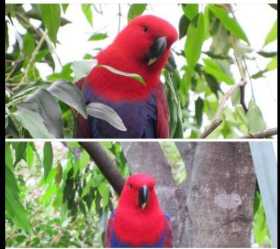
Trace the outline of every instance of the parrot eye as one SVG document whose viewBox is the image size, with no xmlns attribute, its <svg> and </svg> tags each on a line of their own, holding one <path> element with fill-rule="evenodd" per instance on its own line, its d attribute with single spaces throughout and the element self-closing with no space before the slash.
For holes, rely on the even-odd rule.
<svg viewBox="0 0 280 249">
<path fill-rule="evenodd" d="M 143 30 L 144 32 L 148 32 L 148 30 L 149 30 L 147 26 L 143 26 Z"/>
</svg>

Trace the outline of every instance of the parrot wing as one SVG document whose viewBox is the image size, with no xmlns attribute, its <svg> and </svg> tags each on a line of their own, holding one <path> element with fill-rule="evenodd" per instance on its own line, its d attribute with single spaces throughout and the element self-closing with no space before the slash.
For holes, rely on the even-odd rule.
<svg viewBox="0 0 280 249">
<path fill-rule="evenodd" d="M 173 240 L 172 229 L 172 225 L 170 219 L 168 215 L 165 215 L 165 221 L 164 234 L 164 238 L 163 247 L 169 247 L 169 248 L 173 247 Z"/>
<path fill-rule="evenodd" d="M 164 90 L 164 87 L 162 83 L 160 82 L 155 89 L 156 102 L 157 110 L 157 117 L 156 132 L 157 138 L 168 138 L 169 136 L 169 112 L 167 100 Z"/>
<path fill-rule="evenodd" d="M 133 105 L 127 105 L 128 110 L 125 105 L 119 107 L 115 106 L 114 109 L 116 108 L 120 111 L 125 113 L 124 119 L 126 119 L 131 123 L 133 127 L 128 127 L 132 131 L 136 130 L 134 126 L 139 130 L 138 134 L 133 133 L 128 136 L 131 137 L 138 137 L 143 132 L 143 137 L 151 138 L 155 137 L 160 138 L 169 138 L 169 114 L 167 101 L 166 96 L 164 92 L 164 87 L 162 83 L 157 85 L 147 103 L 141 103 Z M 82 138 L 99 137 L 99 134 L 93 134 L 93 124 L 92 119 L 84 119 L 81 115 L 77 113 L 76 117 L 75 128 L 75 138 Z M 76 84 L 81 91 L 86 86 L 86 82 L 85 78 L 81 78 Z M 111 137 L 121 137 L 123 134 L 117 131 L 114 132 L 117 134 L 111 134 Z M 108 127 L 109 133 L 112 131 L 111 126 L 102 121 L 103 127 Z M 147 118 L 146 121 L 139 114 L 143 107 L 143 112 Z M 143 127 L 141 132 L 138 127 Z M 90 98 L 87 95 L 86 99 Z M 90 93 L 86 90 L 87 94 Z"/>
</svg>

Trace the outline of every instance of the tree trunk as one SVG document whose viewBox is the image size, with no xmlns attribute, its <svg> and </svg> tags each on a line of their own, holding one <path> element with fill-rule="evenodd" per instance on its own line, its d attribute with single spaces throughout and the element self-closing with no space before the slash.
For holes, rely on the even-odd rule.
<svg viewBox="0 0 280 249">
<path fill-rule="evenodd" d="M 157 179 L 157 190 L 162 209 L 170 215 L 173 226 L 174 247 L 250 247 L 250 238 L 253 215 L 253 204 L 255 188 L 255 176 L 248 143 L 189 143 L 181 142 L 176 144 L 181 155 L 185 163 L 187 171 L 187 178 L 186 182 L 178 186 L 174 182 L 169 165 L 160 147 L 159 143 L 155 142 L 123 142 L 122 145 L 125 156 L 131 168 L 132 172 L 145 172 L 153 176 Z"/>
</svg>

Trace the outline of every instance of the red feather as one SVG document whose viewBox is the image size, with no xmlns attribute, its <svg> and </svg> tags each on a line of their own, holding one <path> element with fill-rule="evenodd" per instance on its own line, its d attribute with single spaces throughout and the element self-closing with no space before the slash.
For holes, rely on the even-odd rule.
<svg viewBox="0 0 280 249">
<path fill-rule="evenodd" d="M 173 241 L 172 226 L 171 222 L 169 218 L 166 218 L 165 221 L 165 228 L 164 235 L 165 233 L 164 247 L 168 247 L 169 248 L 173 247 Z"/>
<path fill-rule="evenodd" d="M 159 204 L 154 187 L 154 180 L 152 177 L 141 174 L 136 174 L 130 177 L 129 177 L 124 187 L 119 200 L 118 206 L 115 212 L 113 225 L 115 233 L 119 240 L 132 246 L 151 245 L 155 244 L 156 242 L 160 240 L 163 233 L 168 228 L 165 228 L 165 216 L 160 207 Z M 143 210 L 138 203 L 138 189 L 145 184 L 149 189 L 149 200 L 147 205 Z"/>
<path fill-rule="evenodd" d="M 140 16 L 132 20 L 117 36 L 111 45 L 100 52 L 96 57 L 99 64 L 110 66 L 121 71 L 141 75 L 145 82 L 145 85 L 140 84 L 137 80 L 128 77 L 115 74 L 102 67 L 94 67 L 88 75 L 76 84 L 81 88 L 86 84 L 88 88 L 91 88 L 94 95 L 102 97 L 105 101 L 117 102 L 144 102 L 148 101 L 151 95 L 152 91 L 155 91 L 156 103 L 156 130 L 154 134 L 159 138 L 169 138 L 169 115 L 167 102 L 163 86 L 160 82 L 160 77 L 161 71 L 168 59 L 170 52 L 170 48 L 178 36 L 176 29 L 166 21 L 160 18 L 149 15 L 145 16 Z M 167 39 L 167 48 L 154 64 L 148 66 L 145 56 L 156 38 L 165 36 Z M 75 136 L 82 138 L 92 138 L 92 133 L 88 120 L 84 119 L 79 115 L 77 115 L 77 127 Z M 143 26 L 149 27 L 148 33 L 143 32 Z"/>
<path fill-rule="evenodd" d="M 169 110 L 166 96 L 164 91 L 164 87 L 162 83 L 159 83 L 157 87 L 155 92 L 156 96 L 157 114 L 157 122 L 156 133 L 158 138 L 169 138 Z"/>
</svg>

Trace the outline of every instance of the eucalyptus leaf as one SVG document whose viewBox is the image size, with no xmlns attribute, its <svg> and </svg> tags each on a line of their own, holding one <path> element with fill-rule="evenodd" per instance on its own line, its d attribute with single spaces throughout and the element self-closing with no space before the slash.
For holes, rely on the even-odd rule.
<svg viewBox="0 0 280 249">
<path fill-rule="evenodd" d="M 39 8 L 42 19 L 45 26 L 48 32 L 48 35 L 54 44 L 56 43 L 57 39 L 57 33 L 61 23 L 60 16 L 60 5 L 56 4 L 38 4 L 38 8 Z"/>
<path fill-rule="evenodd" d="M 222 7 L 214 5 L 209 5 L 209 10 L 219 19 L 226 29 L 232 33 L 232 34 L 248 43 L 249 43 L 246 33 L 243 30 L 239 24 L 234 18 L 230 17 L 228 12 Z"/>
<path fill-rule="evenodd" d="M 81 7 L 84 14 L 89 24 L 92 25 L 93 23 L 93 16 L 91 6 L 92 8 L 92 4 L 82 4 Z"/>
<path fill-rule="evenodd" d="M 32 53 L 35 48 L 35 41 L 33 35 L 31 33 L 27 33 L 24 35 L 23 42 L 23 52 L 26 57 L 30 57 Z"/>
<path fill-rule="evenodd" d="M 204 102 L 202 98 L 201 97 L 197 97 L 199 98 L 195 101 L 195 117 L 197 125 L 200 127 L 202 122 L 203 112 Z"/>
<path fill-rule="evenodd" d="M 271 71 L 277 68 L 277 56 L 273 57 L 266 67 L 266 69 L 267 71 Z"/>
<path fill-rule="evenodd" d="M 198 4 L 182 4 L 182 8 L 185 16 L 190 20 L 192 20 L 196 15 L 197 17 L 198 13 L 199 8 Z"/>
<path fill-rule="evenodd" d="M 233 84 L 234 82 L 233 77 L 232 79 L 231 75 L 230 75 L 223 71 L 222 67 L 214 60 L 209 58 L 205 58 L 207 59 L 204 59 L 204 71 L 213 76 L 219 81 L 223 81 L 228 84 Z"/>
<path fill-rule="evenodd" d="M 95 33 L 87 40 L 92 41 L 96 41 L 103 40 L 108 37 L 107 34 L 108 33 Z"/>
<path fill-rule="evenodd" d="M 17 185 L 17 181 L 11 168 L 7 167 L 5 167 L 5 211 L 8 217 L 15 222 L 16 225 L 21 228 L 26 232 L 31 232 L 32 228 L 28 218 L 27 213 L 20 201 L 19 198 L 19 190 Z"/>
<path fill-rule="evenodd" d="M 20 121 L 25 128 L 29 131 L 33 138 L 40 138 L 63 137 L 63 125 L 61 117 L 61 113 L 60 108 L 54 97 L 45 89 L 39 89 L 24 102 L 18 105 L 17 108 L 16 116 Z"/>
<path fill-rule="evenodd" d="M 10 143 L 5 143 L 5 165 L 12 169 L 13 167 L 13 163 L 14 165 L 13 161 L 14 161 L 13 159 L 12 152 L 11 148 Z"/>
<path fill-rule="evenodd" d="M 264 46 L 265 46 L 274 41 L 277 39 L 277 20 L 276 20 L 273 25 L 271 29 L 268 33 L 265 39 Z"/>
<path fill-rule="evenodd" d="M 87 114 L 91 116 L 96 118 L 101 119 L 107 122 L 115 128 L 122 131 L 127 131 L 127 130 L 122 120 L 116 111 L 110 107 L 102 103 L 96 102 L 91 102 L 87 107 Z"/>
<path fill-rule="evenodd" d="M 188 64 L 191 68 L 195 68 L 194 67 L 200 57 L 202 45 L 204 40 L 204 32 L 205 34 L 204 27 L 204 19 L 202 14 L 200 14 L 196 17 L 198 18 L 194 18 L 188 28 L 187 37 L 185 44 L 185 48 L 184 50 L 185 54 Z"/>
<path fill-rule="evenodd" d="M 87 117 L 85 102 L 84 98 L 80 90 L 77 86 L 72 84 L 65 81 L 58 81 L 56 82 L 55 82 L 47 89 L 51 94 L 59 99 L 73 108 L 78 112 L 86 119 Z"/>
<path fill-rule="evenodd" d="M 23 103 L 17 106 L 17 110 L 14 114 L 16 118 L 22 125 L 30 134 L 33 138 L 54 138 L 54 135 L 51 134 L 47 128 L 42 117 L 39 112 L 39 108 L 37 103 Z"/>
<path fill-rule="evenodd" d="M 31 96 L 27 99 L 26 103 L 37 103 L 39 108 L 38 110 L 43 119 L 46 126 L 50 133 L 59 138 L 63 137 L 63 127 L 62 116 L 60 108 L 56 100 L 52 94 L 50 94 L 50 92 L 45 89 L 40 89 L 37 91 Z"/>
<path fill-rule="evenodd" d="M 43 158 L 44 172 L 44 176 L 45 180 L 47 178 L 52 167 L 53 161 L 53 153 L 52 144 L 50 142 L 46 142 L 44 145 L 43 154 Z"/>
<path fill-rule="evenodd" d="M 147 4 L 132 4 L 129 8 L 128 15 L 127 17 L 128 21 L 131 20 L 137 16 L 141 15 L 144 11 L 145 11 L 146 7 Z"/>
<path fill-rule="evenodd" d="M 249 133 L 251 134 L 263 131 L 266 127 L 265 121 L 264 121 L 262 113 L 260 109 L 252 99 L 249 103 L 248 110 L 248 111 L 246 114 L 246 116 L 248 121 L 248 125 Z"/>
<path fill-rule="evenodd" d="M 183 38 L 187 33 L 188 28 L 190 23 L 190 20 L 184 15 L 182 15 L 179 22 L 179 39 Z"/>
</svg>

